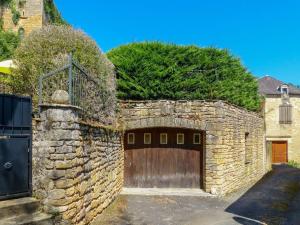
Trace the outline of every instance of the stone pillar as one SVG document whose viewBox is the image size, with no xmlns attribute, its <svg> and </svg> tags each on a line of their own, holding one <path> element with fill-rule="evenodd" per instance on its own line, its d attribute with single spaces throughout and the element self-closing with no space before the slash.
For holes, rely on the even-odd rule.
<svg viewBox="0 0 300 225">
<path fill-rule="evenodd" d="M 77 174 L 82 168 L 83 162 L 82 153 L 79 119 L 78 114 L 79 108 L 68 105 L 43 105 L 41 109 L 40 119 L 37 123 L 37 128 L 34 134 L 33 157 L 33 179 L 34 195 L 41 199 L 47 212 L 57 214 L 62 213 L 63 219 L 69 220 L 73 220 L 78 207 L 80 207 L 80 202 L 77 202 L 78 198 L 78 194 L 75 187 L 81 180 L 77 178 Z"/>
</svg>

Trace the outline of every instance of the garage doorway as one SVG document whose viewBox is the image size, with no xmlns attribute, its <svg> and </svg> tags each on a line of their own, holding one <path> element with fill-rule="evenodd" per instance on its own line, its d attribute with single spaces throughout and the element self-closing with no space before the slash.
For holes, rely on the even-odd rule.
<svg viewBox="0 0 300 225">
<path fill-rule="evenodd" d="M 288 150 L 287 152 L 288 146 L 287 141 L 272 141 L 272 163 L 287 163 L 288 161 Z"/>
<path fill-rule="evenodd" d="M 140 129 L 130 130 L 126 132 L 124 137 L 125 157 L 125 167 L 124 171 L 125 187 L 154 188 L 202 188 L 203 166 L 203 144 L 204 146 L 203 132 L 199 130 L 176 128 L 148 128 L 146 129 Z"/>
</svg>

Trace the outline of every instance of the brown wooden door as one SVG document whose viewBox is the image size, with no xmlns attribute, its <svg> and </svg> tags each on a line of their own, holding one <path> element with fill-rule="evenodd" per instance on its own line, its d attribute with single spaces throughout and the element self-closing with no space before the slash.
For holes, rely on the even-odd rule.
<svg viewBox="0 0 300 225">
<path fill-rule="evenodd" d="M 285 141 L 276 141 L 272 142 L 272 163 L 286 163 L 288 161 L 287 154 L 287 142 Z"/>
<path fill-rule="evenodd" d="M 185 129 L 165 128 L 152 128 L 150 129 L 131 130 L 125 133 L 124 143 L 125 149 L 125 169 L 124 174 L 126 187 L 139 187 L 150 188 L 154 187 L 193 188 L 200 188 L 201 184 L 202 164 L 202 142 L 199 144 L 194 144 L 193 133 L 200 133 L 202 138 L 202 131 Z M 168 144 L 160 145 L 160 133 L 167 133 Z M 135 137 L 135 141 L 134 144 L 128 144 L 127 133 L 133 133 Z M 144 133 L 151 133 L 151 144 L 144 144 Z M 177 133 L 184 134 L 184 144 L 178 145 L 177 142 Z"/>
</svg>

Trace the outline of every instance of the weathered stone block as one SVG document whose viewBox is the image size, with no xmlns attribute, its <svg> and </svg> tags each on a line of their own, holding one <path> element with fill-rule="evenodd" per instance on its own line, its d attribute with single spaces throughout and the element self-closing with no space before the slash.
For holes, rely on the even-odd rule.
<svg viewBox="0 0 300 225">
<path fill-rule="evenodd" d="M 65 160 L 67 161 L 55 161 L 55 168 L 59 170 L 60 169 L 68 169 L 73 167 L 73 161 L 69 160 Z"/>
<path fill-rule="evenodd" d="M 56 180 L 54 183 L 56 188 L 61 189 L 65 189 L 71 187 L 77 183 L 73 180 L 75 179 L 59 179 L 61 180 Z"/>
<path fill-rule="evenodd" d="M 56 180 L 57 179 L 65 177 L 65 171 L 63 170 L 51 170 L 53 171 L 49 171 L 49 175 L 48 175 L 50 179 Z"/>
<path fill-rule="evenodd" d="M 56 200 L 65 198 L 66 191 L 63 189 L 56 189 L 49 191 L 48 198 L 49 199 Z"/>
</svg>

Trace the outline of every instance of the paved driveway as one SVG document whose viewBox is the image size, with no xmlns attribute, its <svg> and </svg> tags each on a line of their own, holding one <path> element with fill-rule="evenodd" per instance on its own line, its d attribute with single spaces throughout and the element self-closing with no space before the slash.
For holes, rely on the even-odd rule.
<svg viewBox="0 0 300 225">
<path fill-rule="evenodd" d="M 242 190 L 236 193 L 221 199 L 208 197 L 174 196 L 150 196 L 122 195 L 99 217 L 93 225 L 177 225 L 234 225 L 238 224 L 249 225 L 267 224 L 278 225 L 300 225 L 300 170 L 284 166 L 277 166 L 273 168 L 275 169 L 248 191 Z"/>
</svg>

